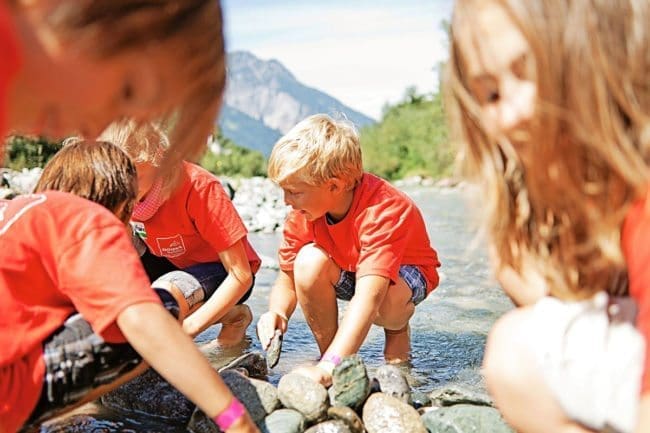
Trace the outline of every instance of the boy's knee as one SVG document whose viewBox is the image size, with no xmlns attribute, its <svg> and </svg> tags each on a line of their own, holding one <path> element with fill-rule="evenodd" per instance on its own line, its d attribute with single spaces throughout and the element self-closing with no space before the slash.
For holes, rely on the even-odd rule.
<svg viewBox="0 0 650 433">
<path fill-rule="evenodd" d="M 331 260 L 329 256 L 321 249 L 313 244 L 307 244 L 300 249 L 294 262 L 294 279 L 297 288 L 302 290 L 310 288 L 317 282 L 324 278 L 332 279 L 334 275 L 329 275 Z"/>
</svg>

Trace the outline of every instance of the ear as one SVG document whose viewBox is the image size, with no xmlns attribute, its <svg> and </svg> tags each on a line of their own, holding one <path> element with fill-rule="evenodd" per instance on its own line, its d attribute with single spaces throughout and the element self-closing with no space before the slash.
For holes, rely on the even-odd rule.
<svg viewBox="0 0 650 433">
<path fill-rule="evenodd" d="M 162 98 L 162 75 L 148 56 L 143 55 L 131 61 L 125 71 L 123 79 L 121 94 L 121 101 L 124 107 L 127 112 L 139 112 L 145 109 L 149 109 Z"/>
<path fill-rule="evenodd" d="M 329 191 L 333 193 L 337 192 L 340 193 L 345 191 L 346 189 L 346 182 L 340 178 L 336 177 L 334 177 L 328 180 L 328 187 Z"/>
</svg>

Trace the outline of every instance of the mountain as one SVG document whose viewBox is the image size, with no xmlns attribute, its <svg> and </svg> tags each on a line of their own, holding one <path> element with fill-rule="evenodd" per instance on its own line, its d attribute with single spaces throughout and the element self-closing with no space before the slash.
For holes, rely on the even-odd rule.
<svg viewBox="0 0 650 433">
<path fill-rule="evenodd" d="M 297 123 L 312 114 L 325 113 L 335 116 L 344 115 L 359 128 L 374 123 L 374 120 L 355 110 L 323 92 L 300 83 L 286 67 L 276 60 L 265 61 L 244 50 L 228 53 L 227 83 L 225 102 L 220 115 L 219 124 L 223 134 L 237 144 L 260 151 L 267 157 L 273 145 L 281 135 L 287 132 Z"/>
</svg>

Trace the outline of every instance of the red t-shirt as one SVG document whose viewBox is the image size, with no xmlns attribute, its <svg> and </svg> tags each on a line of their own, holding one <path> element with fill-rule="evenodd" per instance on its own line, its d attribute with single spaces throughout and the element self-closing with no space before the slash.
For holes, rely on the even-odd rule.
<svg viewBox="0 0 650 433">
<path fill-rule="evenodd" d="M 0 139 L 0 157 L 4 155 L 4 138 L 6 130 L 7 94 L 10 81 L 19 68 L 21 61 L 18 43 L 13 27 L 10 14 L 4 1 L 0 0 Z M 3 161 L 0 159 L 0 166 Z"/>
<path fill-rule="evenodd" d="M 648 198 L 636 202 L 629 211 L 623 227 L 621 243 L 627 266 L 630 289 L 630 295 L 636 300 L 638 308 L 637 319 L 637 327 L 645 339 L 646 345 L 646 353 L 642 392 L 645 393 L 650 392 L 650 192 Z"/>
<path fill-rule="evenodd" d="M 133 221 L 144 225 L 146 236 L 146 243 L 152 253 L 161 257 L 165 257 L 177 267 L 182 269 L 193 265 L 219 261 L 218 253 L 223 251 L 242 239 L 253 273 L 257 272 L 262 262 L 246 238 L 247 229 L 218 178 L 206 170 L 194 164 L 183 162 L 182 183 L 162 205 L 151 219 L 144 221 L 140 221 L 134 218 Z"/>
<path fill-rule="evenodd" d="M 150 285 L 124 225 L 109 211 L 101 206 L 73 195 L 61 192 L 47 192 L 43 194 L 21 196 L 9 201 L 0 201 L 0 313 L 0 432 L 14 432 L 24 423 L 36 404 L 42 387 L 45 368 L 42 357 L 42 343 L 75 311 L 79 312 L 107 342 L 125 342 L 115 322 L 117 317 L 126 307 L 143 302 L 160 302 Z"/>
<path fill-rule="evenodd" d="M 440 266 L 435 250 L 431 246 L 423 218 L 419 210 L 410 198 L 384 180 L 365 172 L 360 183 L 355 189 L 352 205 L 344 219 L 334 224 L 328 224 L 325 216 L 310 222 L 299 212 L 294 210 L 289 213 L 285 222 L 283 239 L 279 252 L 280 268 L 286 271 L 292 271 L 295 258 L 300 249 L 305 245 L 312 242 L 324 249 L 338 266 L 347 271 L 356 272 L 356 276 L 376 275 L 388 278 L 393 282 L 397 281 L 400 265 L 417 265 L 427 280 L 427 294 L 437 286 L 439 279 L 436 268 Z"/>
</svg>

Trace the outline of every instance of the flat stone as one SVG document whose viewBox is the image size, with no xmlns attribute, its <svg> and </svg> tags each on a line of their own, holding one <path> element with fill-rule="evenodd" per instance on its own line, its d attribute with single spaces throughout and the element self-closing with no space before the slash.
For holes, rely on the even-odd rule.
<svg viewBox="0 0 650 433">
<path fill-rule="evenodd" d="M 167 423 L 186 426 L 195 409 L 195 405 L 151 368 L 142 374 L 101 397 L 100 400 L 103 405 L 112 409 L 128 413 L 144 414 L 155 419 L 163 420 Z"/>
<path fill-rule="evenodd" d="M 368 398 L 363 408 L 363 413 L 362 418 L 366 429 L 368 433 L 426 433 L 427 431 L 424 426 L 417 411 L 411 406 L 391 396 L 381 393 L 375 393 Z"/>
<path fill-rule="evenodd" d="M 330 420 L 314 425 L 304 432 L 306 433 L 352 433 L 348 426 L 345 422 L 338 420 Z"/>
<path fill-rule="evenodd" d="M 281 352 L 283 336 L 282 332 L 280 330 L 276 330 L 274 334 L 266 351 L 266 359 L 268 368 L 272 368 L 276 366 L 279 360 Z"/>
<path fill-rule="evenodd" d="M 266 417 L 260 427 L 262 433 L 300 433 L 304 431 L 305 427 L 305 417 L 299 412 L 292 409 L 280 409 L 275 411 Z"/>
<path fill-rule="evenodd" d="M 493 401 L 489 396 L 489 395 L 461 387 L 461 386 L 454 385 L 432 391 L 429 395 L 432 405 L 440 407 L 451 406 L 458 404 L 466 404 L 486 406 L 494 406 Z"/>
<path fill-rule="evenodd" d="M 281 378 L 278 385 L 278 395 L 281 402 L 286 408 L 295 409 L 304 415 L 307 423 L 317 422 L 324 419 L 329 405 L 329 399 L 327 391 L 324 386 L 304 376 L 293 373 L 289 373 Z"/>
<path fill-rule="evenodd" d="M 328 409 L 327 414 L 330 419 L 342 421 L 346 423 L 352 433 L 364 433 L 365 430 L 361 419 L 357 413 L 352 409 L 346 406 L 333 406 Z"/>
<path fill-rule="evenodd" d="M 380 392 L 390 395 L 407 404 L 411 404 L 411 389 L 403 372 L 397 367 L 393 365 L 382 365 L 375 371 L 375 377 L 379 384 Z"/>
<path fill-rule="evenodd" d="M 431 406 L 432 401 L 428 395 L 422 392 L 418 391 L 412 391 L 411 396 L 411 403 L 414 408 L 418 409 L 424 407 Z"/>
<path fill-rule="evenodd" d="M 252 378 L 248 380 L 255 387 L 257 394 L 264 409 L 267 415 L 271 413 L 275 410 L 279 408 L 281 404 L 278 397 L 277 389 L 273 385 L 268 382 L 261 380 Z"/>
<path fill-rule="evenodd" d="M 220 373 L 221 377 L 234 395 L 246 408 L 255 423 L 260 423 L 267 415 L 266 410 L 258 393 L 257 389 L 250 379 L 235 371 L 231 370 L 227 370 Z"/>
<path fill-rule="evenodd" d="M 268 378 L 268 367 L 264 356 L 259 352 L 251 352 L 240 356 L 218 370 L 220 373 L 227 370 L 243 368 L 248 372 L 248 376 L 253 378 L 264 379 Z"/>
<path fill-rule="evenodd" d="M 350 407 L 354 409 L 361 407 L 368 396 L 370 392 L 370 381 L 364 364 L 361 358 L 357 354 L 344 358 L 340 364 L 334 370 L 332 376 L 332 384 L 335 405 Z"/>
<path fill-rule="evenodd" d="M 505 422 L 498 411 L 494 408 L 485 406 L 479 406 L 464 404 L 458 404 L 450 407 L 444 407 L 426 412 L 421 418 L 429 433 L 470 433 L 479 432 L 502 433 L 515 433 Z"/>
</svg>

